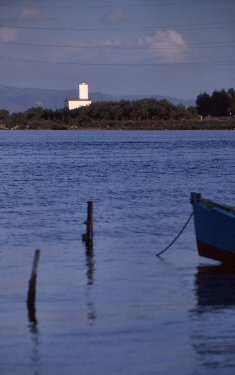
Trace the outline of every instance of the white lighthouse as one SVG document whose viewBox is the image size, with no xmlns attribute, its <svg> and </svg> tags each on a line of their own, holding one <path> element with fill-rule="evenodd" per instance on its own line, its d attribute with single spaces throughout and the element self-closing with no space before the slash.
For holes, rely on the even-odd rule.
<svg viewBox="0 0 235 375">
<path fill-rule="evenodd" d="M 85 82 L 81 82 L 83 83 L 79 84 L 79 99 L 82 100 L 88 100 L 88 84 L 85 83 Z"/>
<path fill-rule="evenodd" d="M 65 108 L 73 109 L 78 108 L 84 106 L 90 105 L 91 103 L 91 101 L 88 96 L 88 84 L 84 82 L 83 81 L 80 85 L 79 83 L 79 98 L 77 99 L 66 99 L 64 105 Z"/>
</svg>

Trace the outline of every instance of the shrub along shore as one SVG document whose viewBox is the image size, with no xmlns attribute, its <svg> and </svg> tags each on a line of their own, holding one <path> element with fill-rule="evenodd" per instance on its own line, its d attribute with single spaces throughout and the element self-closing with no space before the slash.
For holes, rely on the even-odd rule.
<svg viewBox="0 0 235 375">
<path fill-rule="evenodd" d="M 42 130 L 125 130 L 186 130 L 190 129 L 194 130 L 199 129 L 235 129 L 235 90 L 231 88 L 226 92 L 225 90 L 215 91 L 211 97 L 205 93 L 198 96 L 196 103 L 196 107 L 191 106 L 187 108 L 182 104 L 174 105 L 165 99 L 159 100 L 153 99 L 143 99 L 134 101 L 126 100 L 122 100 L 118 102 L 96 102 L 92 103 L 88 106 L 84 106 L 71 110 L 64 108 L 56 110 L 48 109 L 44 109 L 41 107 L 31 108 L 24 112 L 10 114 L 9 111 L 4 109 L 0 110 L 0 129 L 25 130 L 29 129 Z"/>
<path fill-rule="evenodd" d="M 90 122 L 82 121 L 75 121 L 69 124 L 61 121 L 35 120 L 28 120 L 23 123 L 19 123 L 16 121 L 8 121 L 0 120 L 0 130 L 211 130 L 215 129 L 220 130 L 228 130 L 235 129 L 235 118 L 230 117 L 228 118 L 207 118 L 200 120 L 191 119 L 177 120 L 158 120 L 126 121 L 94 121 Z"/>
</svg>

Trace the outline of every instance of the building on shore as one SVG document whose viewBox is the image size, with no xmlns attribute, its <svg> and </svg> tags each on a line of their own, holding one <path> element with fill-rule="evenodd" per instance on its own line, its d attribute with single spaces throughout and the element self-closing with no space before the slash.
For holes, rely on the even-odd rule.
<svg viewBox="0 0 235 375">
<path fill-rule="evenodd" d="M 81 107 L 90 105 L 92 101 L 88 98 L 88 84 L 84 83 L 86 82 L 81 82 L 83 83 L 79 84 L 79 98 L 73 99 L 71 99 L 67 98 L 64 103 L 64 107 L 69 109 L 73 109 Z"/>
</svg>

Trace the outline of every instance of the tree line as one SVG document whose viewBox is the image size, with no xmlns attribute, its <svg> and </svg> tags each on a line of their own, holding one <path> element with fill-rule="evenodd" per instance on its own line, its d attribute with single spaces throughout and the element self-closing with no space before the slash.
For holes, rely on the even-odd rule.
<svg viewBox="0 0 235 375">
<path fill-rule="evenodd" d="M 53 121 L 66 123 L 83 122 L 89 123 L 94 121 L 98 122 L 113 121 L 150 121 L 167 120 L 198 119 L 199 116 L 230 116 L 235 114 L 235 90 L 231 88 L 227 92 L 224 90 L 219 91 L 215 90 L 211 96 L 205 92 L 200 94 L 197 98 L 195 107 L 191 106 L 187 108 L 182 104 L 174 105 L 165 99 L 159 100 L 154 98 L 137 100 L 122 100 L 118 102 L 109 101 L 105 102 L 103 101 L 91 103 L 91 105 L 70 110 L 66 108 L 56 110 L 48 109 L 44 109 L 41 107 L 33 107 L 24 112 L 10 114 L 9 111 L 4 109 L 0 110 L 0 120 L 11 121 L 21 123 L 25 123 L 31 121 Z"/>
<path fill-rule="evenodd" d="M 197 98 L 196 103 L 196 108 L 199 115 L 204 116 L 220 117 L 227 116 L 235 116 L 235 91 L 232 87 L 228 91 L 222 90 L 219 91 L 217 90 L 214 91 L 211 96 L 205 92 L 200 94 Z"/>
<path fill-rule="evenodd" d="M 48 109 L 44 109 L 41 107 L 31 108 L 24 112 L 9 114 L 8 110 L 0 110 L 0 118 L 9 119 L 9 118 L 20 121 L 33 120 L 43 120 L 62 121 L 68 123 L 74 120 L 85 122 L 98 121 L 127 121 L 131 120 L 136 121 L 178 119 L 186 118 L 189 119 L 198 117 L 197 110 L 193 107 L 186 108 L 183 104 L 174 105 L 164 99 L 159 101 L 153 98 L 154 99 L 143 99 L 134 101 L 126 100 L 122 100 L 118 102 L 114 102 L 110 101 L 104 102 L 103 101 L 91 103 L 91 105 L 70 110 L 66 108 L 56 110 Z"/>
</svg>

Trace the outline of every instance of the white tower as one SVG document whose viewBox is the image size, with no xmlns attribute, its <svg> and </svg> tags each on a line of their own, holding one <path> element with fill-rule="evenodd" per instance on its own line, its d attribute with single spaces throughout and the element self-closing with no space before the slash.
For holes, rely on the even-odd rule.
<svg viewBox="0 0 235 375">
<path fill-rule="evenodd" d="M 91 104 L 91 100 L 88 99 L 88 84 L 84 83 L 86 82 L 81 82 L 83 83 L 79 84 L 79 98 L 73 99 L 66 99 L 64 104 L 65 108 L 73 109 L 78 108 L 83 106 L 87 106 Z"/>
<path fill-rule="evenodd" d="M 85 82 L 81 82 L 83 83 L 79 84 L 79 99 L 82 100 L 88 100 L 88 84 L 85 83 Z"/>
</svg>

